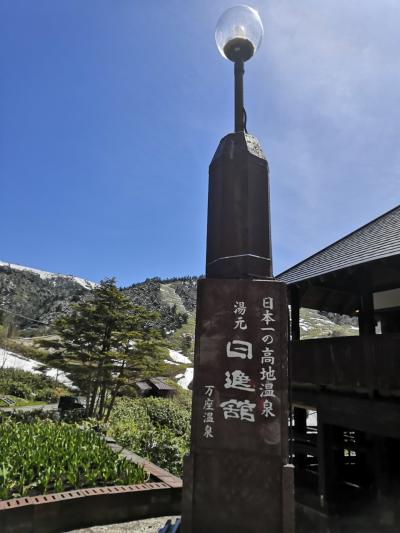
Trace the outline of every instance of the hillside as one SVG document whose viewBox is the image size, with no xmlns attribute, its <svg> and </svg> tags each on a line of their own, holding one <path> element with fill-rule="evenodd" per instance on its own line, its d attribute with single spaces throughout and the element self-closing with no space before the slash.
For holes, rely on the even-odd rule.
<svg viewBox="0 0 400 533">
<path fill-rule="evenodd" d="M 23 266 L 0 262 L 0 310 L 3 314 L 3 320 L 12 321 L 23 335 L 36 334 L 50 331 L 53 320 L 70 309 L 71 305 L 89 293 L 95 283 L 74 276 L 47 272 Z M 155 277 L 121 289 L 135 304 L 158 312 L 160 317 L 156 324 L 161 328 L 171 348 L 190 356 L 193 351 L 197 280 L 196 276 L 163 280 Z M 332 314 L 323 315 L 317 311 L 302 309 L 301 316 L 301 326 L 302 338 L 330 336 L 356 335 L 358 330 L 356 319 Z"/>
<path fill-rule="evenodd" d="M 331 313 L 321 313 L 315 310 L 307 309 L 302 308 L 300 314 L 300 321 L 301 339 L 314 338 L 333 336 L 351 336 L 358 335 L 358 323 L 357 319 Z"/>
<path fill-rule="evenodd" d="M 195 310 L 196 302 L 197 277 L 187 277 L 185 278 L 175 278 L 168 280 L 162 280 L 159 278 L 154 278 L 148 279 L 141 283 L 134 284 L 121 290 L 130 297 L 134 304 L 141 306 L 159 313 L 160 317 L 157 322 L 166 336 L 170 336 L 187 324 Z"/>
<path fill-rule="evenodd" d="M 46 325 L 50 325 L 57 316 L 68 311 L 71 305 L 85 295 L 96 284 L 74 276 L 52 273 L 0 261 L 0 311 L 8 320 L 12 317 L 13 324 L 27 333 L 46 329 Z"/>
</svg>

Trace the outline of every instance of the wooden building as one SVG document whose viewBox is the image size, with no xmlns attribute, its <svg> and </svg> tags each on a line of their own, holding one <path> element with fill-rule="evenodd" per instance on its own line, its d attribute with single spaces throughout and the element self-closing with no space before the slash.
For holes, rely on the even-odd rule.
<svg viewBox="0 0 400 533">
<path fill-rule="evenodd" d="M 400 531 L 400 210 L 399 206 L 277 276 L 288 284 L 291 309 L 290 373 L 294 424 L 291 440 L 292 453 L 295 464 L 296 498 L 303 528 L 296 531 L 365 532 Z M 299 311 L 302 307 L 359 317 L 359 335 L 352 337 L 335 337 L 301 340 Z"/>
<path fill-rule="evenodd" d="M 137 381 L 135 385 L 139 395 L 143 397 L 165 397 L 163 398 L 173 397 L 176 393 L 176 389 L 167 383 L 166 378 L 158 377 L 154 377 L 143 380 Z"/>
</svg>

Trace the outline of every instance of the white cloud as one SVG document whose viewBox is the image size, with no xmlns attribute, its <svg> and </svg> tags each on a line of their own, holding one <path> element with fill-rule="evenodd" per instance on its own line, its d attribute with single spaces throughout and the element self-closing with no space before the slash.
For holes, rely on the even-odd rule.
<svg viewBox="0 0 400 533">
<path fill-rule="evenodd" d="M 400 168 L 398 150 L 400 75 L 400 31 L 400 2 L 392 0 L 370 0 L 346 2 L 342 0 L 272 0 L 259 6 L 264 20 L 265 41 L 253 63 L 258 85 L 265 88 L 255 113 L 248 115 L 251 128 L 264 140 L 271 168 L 274 247 L 278 251 L 279 267 L 285 267 L 326 245 L 395 205 L 399 202 Z"/>
<path fill-rule="evenodd" d="M 334 122 L 340 128 L 343 121 L 363 121 L 366 116 L 375 114 L 378 110 L 366 103 L 383 94 L 378 91 L 400 85 L 398 50 L 400 42 L 398 27 L 400 20 L 400 4 L 388 0 L 357 2 L 317 1 L 299 2 L 292 0 L 285 0 L 278 2 L 271 2 L 267 11 L 267 29 L 264 53 L 268 55 L 286 87 L 286 97 L 293 98 L 294 103 L 309 101 L 319 113 Z"/>
</svg>

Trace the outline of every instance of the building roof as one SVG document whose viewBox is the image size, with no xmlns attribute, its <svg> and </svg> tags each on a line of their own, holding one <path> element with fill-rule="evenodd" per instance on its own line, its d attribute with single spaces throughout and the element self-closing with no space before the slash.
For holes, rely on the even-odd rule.
<svg viewBox="0 0 400 533">
<path fill-rule="evenodd" d="M 135 383 L 138 388 L 143 392 L 147 391 L 152 390 L 152 388 L 149 384 L 144 381 L 138 381 Z"/>
<path fill-rule="evenodd" d="M 159 390 L 171 390 L 171 391 L 175 390 L 174 388 L 164 381 L 164 378 L 160 377 L 154 377 L 156 378 L 151 378 L 148 380 L 153 386 Z"/>
<path fill-rule="evenodd" d="M 276 278 L 289 284 L 295 284 L 304 280 L 330 273 L 339 270 L 400 254 L 400 206 L 398 206 L 384 214 L 320 251 L 299 263 L 278 275 Z"/>
</svg>

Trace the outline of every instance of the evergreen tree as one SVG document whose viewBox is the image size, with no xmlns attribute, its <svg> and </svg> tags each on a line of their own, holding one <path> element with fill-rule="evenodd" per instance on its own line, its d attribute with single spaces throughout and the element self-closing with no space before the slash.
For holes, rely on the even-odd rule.
<svg viewBox="0 0 400 533">
<path fill-rule="evenodd" d="M 71 313 L 56 321 L 55 326 L 60 339 L 54 340 L 43 340 L 41 344 L 52 349 L 49 354 L 48 363 L 61 363 L 72 375 L 74 380 L 86 396 L 86 416 L 95 416 L 100 419 L 108 419 L 116 397 L 123 386 L 131 384 L 139 378 L 171 373 L 172 368 L 163 361 L 168 357 L 166 350 L 163 346 L 160 333 L 153 325 L 158 313 L 147 311 L 139 306 L 134 306 L 131 301 L 116 287 L 115 278 L 104 280 L 93 290 L 89 296 L 75 305 Z"/>
</svg>

